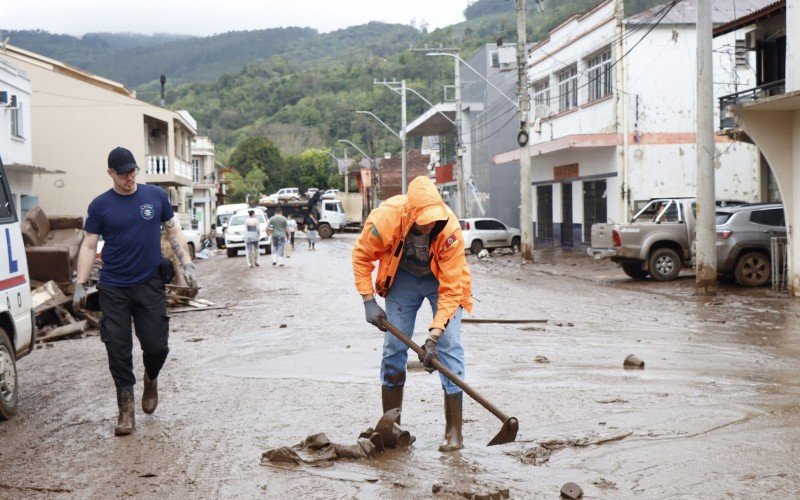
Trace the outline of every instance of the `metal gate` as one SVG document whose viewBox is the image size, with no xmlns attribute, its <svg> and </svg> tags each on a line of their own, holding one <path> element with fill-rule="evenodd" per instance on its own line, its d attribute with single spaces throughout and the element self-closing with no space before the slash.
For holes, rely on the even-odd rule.
<svg viewBox="0 0 800 500">
<path fill-rule="evenodd" d="M 771 237 L 771 278 L 772 290 L 775 292 L 788 292 L 787 271 L 788 267 L 787 262 L 787 237 Z"/>
</svg>

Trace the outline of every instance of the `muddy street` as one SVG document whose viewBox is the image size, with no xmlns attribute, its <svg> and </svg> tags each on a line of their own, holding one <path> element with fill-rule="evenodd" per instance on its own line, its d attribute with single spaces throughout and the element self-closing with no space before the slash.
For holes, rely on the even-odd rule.
<svg viewBox="0 0 800 500">
<path fill-rule="evenodd" d="M 470 256 L 475 304 L 473 314 L 464 317 L 548 320 L 533 324 L 463 324 L 462 336 L 467 358 L 467 380 L 488 399 L 521 423 L 516 443 L 486 447 L 501 422 L 465 396 L 464 450 L 445 454 L 437 450 L 444 426 L 440 380 L 412 364 L 406 385 L 403 423 L 418 439 L 410 449 L 393 449 L 373 459 L 338 461 L 327 467 L 261 466 L 261 454 L 268 449 L 297 444 L 313 433 L 324 432 L 334 442 L 353 444 L 362 430 L 375 424 L 381 415 L 379 370 L 383 334 L 365 322 L 361 300 L 354 289 L 350 261 L 355 235 L 338 235 L 309 251 L 301 238 L 286 267 L 273 267 L 263 254 L 260 268 L 247 269 L 244 257 L 228 258 L 223 254 L 196 263 L 201 296 L 224 308 L 171 315 L 170 356 L 160 378 L 161 399 L 155 415 L 145 415 L 137 408 L 135 434 L 122 438 L 112 436 L 117 410 L 104 347 L 97 336 L 46 345 L 19 362 L 20 404 L 15 418 L 0 425 L 1 458 L 0 497 L 203 497 L 417 498 L 431 496 L 434 486 L 447 483 L 460 492 L 508 489 L 512 498 L 557 497 L 564 482 L 580 484 L 586 497 L 794 497 L 800 489 L 800 342 L 797 335 L 800 310 L 792 300 L 770 297 L 768 292 L 728 288 L 712 299 L 694 298 L 692 277 L 669 283 L 632 282 L 614 267 L 577 256 L 565 257 L 542 254 L 537 264 L 522 269 L 515 256 L 499 255 L 480 261 Z M 415 340 L 421 341 L 432 315 L 425 305 L 418 319 Z M 623 360 L 632 353 L 646 362 L 643 370 L 623 370 Z M 142 373 L 141 357 L 134 355 L 137 375 Z"/>
</svg>

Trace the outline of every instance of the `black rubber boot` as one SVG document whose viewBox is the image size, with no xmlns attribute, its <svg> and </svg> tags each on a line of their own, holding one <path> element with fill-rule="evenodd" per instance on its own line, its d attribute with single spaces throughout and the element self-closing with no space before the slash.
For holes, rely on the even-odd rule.
<svg viewBox="0 0 800 500">
<path fill-rule="evenodd" d="M 144 389 L 142 399 L 142 410 L 147 414 L 151 414 L 156 410 L 158 402 L 158 398 L 157 379 L 152 380 L 151 381 L 145 370 L 144 381 Z"/>
<path fill-rule="evenodd" d="M 445 394 L 444 400 L 446 425 L 444 437 L 439 447 L 439 451 L 444 452 L 452 452 L 463 448 L 462 426 L 463 420 L 463 411 L 462 407 L 463 393 L 459 392 L 455 394 Z"/>
<path fill-rule="evenodd" d="M 119 412 L 118 423 L 114 430 L 115 436 L 122 436 L 131 434 L 135 426 L 135 403 L 133 386 L 129 388 L 117 388 L 117 396 Z"/>
<path fill-rule="evenodd" d="M 382 405 L 384 414 L 388 411 L 395 408 L 401 408 L 401 416 L 396 421 L 397 424 L 401 424 L 402 410 L 403 392 L 404 386 L 390 387 L 383 385 L 382 388 Z"/>
</svg>

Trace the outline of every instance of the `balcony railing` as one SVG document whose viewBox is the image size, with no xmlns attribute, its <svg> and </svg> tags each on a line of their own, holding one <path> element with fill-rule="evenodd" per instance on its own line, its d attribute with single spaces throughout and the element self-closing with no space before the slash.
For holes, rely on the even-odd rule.
<svg viewBox="0 0 800 500">
<path fill-rule="evenodd" d="M 720 130 L 725 130 L 734 128 L 738 126 L 736 117 L 729 114 L 729 111 L 743 103 L 754 101 L 758 99 L 782 94 L 785 93 L 785 80 L 778 80 L 773 82 L 739 92 L 723 96 L 719 98 L 720 114 Z"/>
<path fill-rule="evenodd" d="M 170 170 L 169 165 L 169 156 L 147 156 L 147 162 L 146 175 L 168 175 Z"/>
<path fill-rule="evenodd" d="M 178 177 L 182 177 L 190 181 L 192 180 L 192 167 L 190 163 L 177 158 L 171 163 L 169 156 L 152 155 L 147 157 L 147 166 L 145 172 L 148 176 L 169 176 L 173 175 Z"/>
</svg>

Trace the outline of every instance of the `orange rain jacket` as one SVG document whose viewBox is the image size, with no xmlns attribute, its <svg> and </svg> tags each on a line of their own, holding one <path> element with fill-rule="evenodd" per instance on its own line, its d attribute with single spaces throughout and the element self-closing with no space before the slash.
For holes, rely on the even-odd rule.
<svg viewBox="0 0 800 500">
<path fill-rule="evenodd" d="M 443 202 L 433 182 L 427 177 L 421 176 L 414 179 L 408 186 L 408 194 L 395 196 L 385 201 L 370 213 L 352 254 L 356 288 L 361 295 L 377 293 L 384 298 L 390 289 L 401 259 L 404 240 L 409 231 L 420 215 L 433 205 L 443 207 L 448 219 L 436 223 L 431 234 L 431 269 L 439 283 L 437 313 L 429 327 L 443 329 L 460 305 L 470 312 L 472 307 L 471 288 L 471 276 L 466 262 L 464 242 L 458 220 L 452 211 Z M 374 291 L 372 281 L 375 260 L 380 260 Z"/>
</svg>

